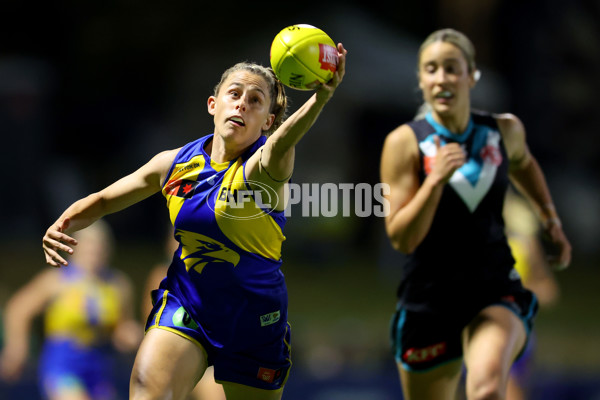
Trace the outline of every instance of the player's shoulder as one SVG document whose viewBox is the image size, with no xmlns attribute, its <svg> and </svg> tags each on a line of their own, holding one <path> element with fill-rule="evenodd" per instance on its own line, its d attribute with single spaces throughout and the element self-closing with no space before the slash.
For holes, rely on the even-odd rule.
<svg viewBox="0 0 600 400">
<path fill-rule="evenodd" d="M 524 129 L 521 121 L 515 114 L 509 113 L 494 113 L 496 114 L 491 114 L 494 118 L 499 128 L 502 132 L 511 133 L 517 131 L 521 131 Z"/>
<path fill-rule="evenodd" d="M 382 165 L 393 165 L 397 166 L 405 162 L 416 162 L 419 153 L 417 136 L 414 131 L 411 123 L 405 123 L 392 130 L 386 137 L 384 143 L 381 161 Z"/>
<path fill-rule="evenodd" d="M 405 149 L 408 145 L 412 143 L 416 143 L 416 138 L 415 133 L 410 123 L 405 123 L 400 125 L 388 133 L 385 138 L 384 145 L 384 149 L 397 149 L 401 150 Z"/>
<path fill-rule="evenodd" d="M 512 164 L 524 162 L 527 158 L 526 135 L 524 126 L 520 119 L 515 115 L 510 113 L 496 114 L 497 124 L 509 158 Z"/>
<path fill-rule="evenodd" d="M 177 156 L 180 152 L 182 148 L 178 148 L 176 149 L 166 150 L 158 153 L 148 162 L 149 166 L 153 169 L 159 171 L 164 171 L 168 170 L 175 160 Z"/>
</svg>

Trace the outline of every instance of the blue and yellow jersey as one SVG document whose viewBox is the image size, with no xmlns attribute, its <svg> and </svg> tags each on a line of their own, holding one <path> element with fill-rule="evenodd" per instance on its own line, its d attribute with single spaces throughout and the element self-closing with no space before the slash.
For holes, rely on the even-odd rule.
<svg viewBox="0 0 600 400">
<path fill-rule="evenodd" d="M 38 366 L 40 382 L 47 397 L 59 398 L 65 390 L 78 390 L 83 387 L 92 399 L 113 399 L 115 395 L 112 372 L 114 368 L 113 359 L 114 350 L 111 345 L 111 336 L 117 323 L 121 319 L 122 302 L 116 275 L 108 269 L 92 280 L 86 276 L 75 266 L 60 269 L 61 279 L 61 290 L 48 306 L 44 315 L 45 339 Z"/>
<path fill-rule="evenodd" d="M 101 276 L 92 281 L 84 278 L 82 273 L 75 267 L 61 268 L 61 278 L 63 287 L 49 305 L 44 316 L 44 325 L 45 335 L 48 340 L 67 340 L 75 342 L 80 346 L 92 346 L 106 343 L 121 316 L 122 307 L 118 285 L 114 275 L 107 269 Z"/>
<path fill-rule="evenodd" d="M 245 172 L 246 161 L 265 143 L 267 137 L 261 136 L 240 158 L 224 163 L 215 163 L 204 150 L 205 143 L 213 138 L 209 135 L 185 145 L 178 153 L 163 185 L 162 193 L 165 197 L 176 239 L 179 243 L 166 277 L 161 284 L 161 288 L 176 296 L 193 319 L 197 322 L 210 344 L 217 347 L 239 345 L 246 340 L 239 333 L 245 330 L 248 337 L 260 336 L 261 318 L 276 314 L 282 323 L 287 320 L 287 293 L 283 275 L 280 270 L 282 244 L 285 239 L 283 232 L 285 217 L 283 212 L 272 211 L 278 199 L 275 192 L 261 183 L 248 181 Z"/>
</svg>

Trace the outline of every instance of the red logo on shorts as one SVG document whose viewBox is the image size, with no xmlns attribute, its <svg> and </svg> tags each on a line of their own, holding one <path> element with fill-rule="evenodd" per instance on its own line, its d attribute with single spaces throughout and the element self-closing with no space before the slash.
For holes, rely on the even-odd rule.
<svg viewBox="0 0 600 400">
<path fill-rule="evenodd" d="M 430 361 L 446 353 L 446 341 L 423 348 L 411 348 L 404 352 L 402 357 L 405 362 L 409 363 L 420 363 Z"/>
<path fill-rule="evenodd" d="M 276 378 L 277 378 L 281 375 L 281 371 L 280 369 L 276 370 L 271 369 L 262 367 L 260 367 L 257 376 L 257 378 L 265 382 L 269 383 L 273 383 Z"/>
</svg>

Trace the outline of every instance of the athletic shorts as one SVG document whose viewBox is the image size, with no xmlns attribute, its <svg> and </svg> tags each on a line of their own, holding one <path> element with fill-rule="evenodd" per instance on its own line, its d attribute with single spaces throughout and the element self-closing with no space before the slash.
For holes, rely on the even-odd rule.
<svg viewBox="0 0 600 400">
<path fill-rule="evenodd" d="M 511 377 L 518 381 L 521 386 L 525 388 L 529 381 L 530 383 L 530 378 L 532 371 L 532 366 L 533 362 L 536 338 L 535 332 L 531 332 L 526 346 L 522 352 L 521 357 L 515 361 L 511 368 L 510 373 Z"/>
<path fill-rule="evenodd" d="M 114 352 L 109 346 L 97 347 L 85 347 L 70 339 L 58 339 L 50 338 L 45 342 L 38 365 L 39 377 L 45 399 L 55 398 L 66 391 L 78 390 L 87 393 L 91 398 L 99 400 L 106 400 L 115 399 L 116 389 L 114 385 L 115 376 L 113 375 L 114 365 Z"/>
<path fill-rule="evenodd" d="M 538 308 L 537 301 L 533 293 L 526 289 L 513 290 L 495 301 L 480 304 L 469 308 L 465 307 L 456 308 L 456 312 L 451 311 L 445 312 L 415 312 L 406 309 L 399 303 L 391 323 L 391 338 L 395 359 L 407 371 L 426 371 L 453 361 L 461 359 L 463 355 L 462 344 L 462 331 L 468 324 L 480 311 L 489 306 L 496 305 L 505 306 L 522 320 L 529 338 L 533 320 Z"/>
<path fill-rule="evenodd" d="M 291 366 L 290 324 L 286 322 L 280 334 L 269 344 L 253 348 L 230 350 L 225 346 L 220 348 L 212 345 L 207 339 L 200 321 L 194 321 L 175 296 L 167 290 L 162 289 L 152 291 L 153 307 L 146 325 L 146 332 L 152 329 L 157 328 L 173 332 L 191 341 L 200 347 L 206 355 L 208 364 L 214 366 L 214 372 L 215 380 L 220 383 L 231 382 L 267 390 L 275 390 L 284 386 L 287 380 Z"/>
</svg>

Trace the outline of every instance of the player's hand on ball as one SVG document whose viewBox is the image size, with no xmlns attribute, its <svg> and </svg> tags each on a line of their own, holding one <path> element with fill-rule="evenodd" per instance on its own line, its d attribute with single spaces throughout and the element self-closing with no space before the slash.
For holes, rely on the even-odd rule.
<svg viewBox="0 0 600 400">
<path fill-rule="evenodd" d="M 337 47 L 338 55 L 338 61 L 337 68 L 331 80 L 325 83 L 315 82 L 309 86 L 317 91 L 317 99 L 327 101 L 333 94 L 333 93 L 342 81 L 345 74 L 345 66 L 347 51 L 344 47 L 342 43 L 338 43 Z"/>
</svg>

